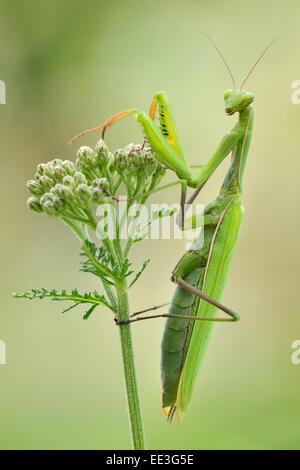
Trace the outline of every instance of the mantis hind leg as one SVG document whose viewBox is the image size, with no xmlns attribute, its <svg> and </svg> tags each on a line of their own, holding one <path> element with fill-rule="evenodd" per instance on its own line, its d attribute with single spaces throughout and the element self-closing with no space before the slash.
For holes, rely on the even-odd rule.
<svg viewBox="0 0 300 470">
<path fill-rule="evenodd" d="M 158 309 L 163 307 L 169 305 L 170 302 L 167 302 L 162 304 L 156 305 L 155 305 L 151 307 L 135 312 L 129 316 L 131 317 L 131 318 L 141 314 L 144 313 Z"/>
<path fill-rule="evenodd" d="M 227 314 L 231 318 L 221 318 L 199 317 L 192 317 L 193 319 L 197 319 L 211 321 L 225 322 L 228 321 L 240 321 L 240 315 L 234 311 L 230 308 L 224 305 L 212 298 L 207 295 L 202 291 L 195 287 L 190 284 L 183 279 L 182 278 L 173 276 L 171 280 L 177 284 L 182 288 L 190 292 L 201 299 L 209 303 L 217 308 Z"/>
<path fill-rule="evenodd" d="M 225 306 L 217 301 L 208 296 L 203 292 L 198 289 L 185 281 L 181 278 L 172 278 L 173 282 L 177 283 L 180 287 L 190 292 L 196 296 L 209 303 L 226 313 L 230 318 L 222 318 L 202 317 L 190 315 L 182 315 L 166 313 L 162 314 L 153 315 L 149 316 L 139 317 L 132 319 L 121 321 L 115 319 L 115 323 L 119 325 L 131 323 L 139 321 L 160 318 L 181 318 L 187 320 L 199 320 L 203 321 L 224 322 L 234 322 L 240 320 L 240 316 L 234 311 L 230 308 Z M 162 307 L 169 303 L 165 303 L 160 305 L 151 307 L 134 313 L 131 316 L 131 318 L 139 315 Z"/>
</svg>

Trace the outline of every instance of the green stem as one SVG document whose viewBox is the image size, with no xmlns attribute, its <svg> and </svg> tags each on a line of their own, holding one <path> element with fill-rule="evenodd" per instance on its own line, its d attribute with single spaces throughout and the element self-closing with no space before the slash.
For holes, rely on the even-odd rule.
<svg viewBox="0 0 300 470">
<path fill-rule="evenodd" d="M 138 391 L 132 342 L 131 329 L 131 324 L 119 324 L 121 345 L 123 362 L 127 399 L 131 433 L 133 448 L 136 450 L 141 450 L 145 448 L 144 435 Z M 129 314 L 128 291 L 126 281 L 124 280 L 116 286 L 118 294 L 119 300 L 118 319 L 121 321 L 129 319 Z"/>
</svg>

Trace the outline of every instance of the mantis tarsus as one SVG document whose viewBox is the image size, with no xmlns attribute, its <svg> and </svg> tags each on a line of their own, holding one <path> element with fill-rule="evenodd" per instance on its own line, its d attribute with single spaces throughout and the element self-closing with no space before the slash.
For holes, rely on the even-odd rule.
<svg viewBox="0 0 300 470">
<path fill-rule="evenodd" d="M 233 89 L 226 90 L 224 96 L 226 113 L 230 116 L 237 112 L 239 116 L 238 122 L 223 138 L 208 163 L 193 174 L 183 148 L 166 93 L 160 92 L 155 95 L 151 104 L 149 114 L 137 109 L 130 109 L 117 114 L 98 127 L 82 133 L 74 139 L 90 132 L 102 129 L 102 136 L 109 126 L 132 114 L 142 126 L 147 140 L 158 159 L 177 174 L 182 187 L 180 225 L 182 229 L 200 227 L 197 216 L 185 221 L 185 204 L 187 187 L 197 188 L 187 204 L 191 204 L 203 186 L 223 160 L 231 153 L 231 163 L 218 196 L 205 209 L 201 224 L 204 231 L 204 245 L 199 249 L 199 238 L 196 238 L 192 246 L 180 259 L 172 273 L 172 279 L 177 285 L 167 314 L 155 315 L 151 318 L 167 317 L 161 348 L 162 409 L 171 421 L 175 411 L 180 422 L 189 404 L 196 381 L 215 321 L 236 321 L 240 319 L 237 313 L 220 303 L 223 294 L 240 228 L 244 210 L 241 203 L 242 181 L 246 160 L 250 144 L 253 124 L 253 94 L 242 89 L 244 85 L 255 67 L 273 41 L 265 49 L 249 72 L 240 88 L 236 88 L 232 74 L 217 46 L 213 43 L 230 73 L 233 83 Z M 219 308 L 228 314 L 230 318 L 216 318 Z M 156 126 L 154 120 L 158 110 L 159 114 L 160 128 Z M 129 321 L 136 321 L 150 317 L 139 317 Z M 152 309 L 147 309 L 136 314 L 143 313 Z"/>
</svg>

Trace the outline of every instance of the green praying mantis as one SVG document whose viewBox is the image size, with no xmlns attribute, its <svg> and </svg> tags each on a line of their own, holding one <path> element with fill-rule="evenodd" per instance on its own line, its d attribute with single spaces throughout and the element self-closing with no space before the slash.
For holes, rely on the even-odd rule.
<svg viewBox="0 0 300 470">
<path fill-rule="evenodd" d="M 238 112 L 238 121 L 231 130 L 223 138 L 209 161 L 193 174 L 177 130 L 173 113 L 166 94 L 162 92 L 155 94 L 148 114 L 135 108 L 118 113 L 99 126 L 79 134 L 72 141 L 83 135 L 102 129 L 102 137 L 107 127 L 131 115 L 141 124 L 147 141 L 159 160 L 168 168 L 176 173 L 179 179 L 175 184 L 181 183 L 181 201 L 178 222 L 182 229 L 203 227 L 204 233 L 204 243 L 199 247 L 201 235 L 195 239 L 190 249 L 183 254 L 173 271 L 171 279 L 177 286 L 169 307 L 168 313 L 149 316 L 137 317 L 129 322 L 153 318 L 167 317 L 161 347 L 161 379 L 162 385 L 161 398 L 163 411 L 171 422 L 176 411 L 178 422 L 182 421 L 191 399 L 213 328 L 215 322 L 239 321 L 240 317 L 234 310 L 220 303 L 222 299 L 241 225 L 244 210 L 241 202 L 242 184 L 243 176 L 252 133 L 254 114 L 252 105 L 254 98 L 253 94 L 242 89 L 253 70 L 274 41 L 266 47 L 247 75 L 240 88 L 237 89 L 231 71 L 216 44 L 211 40 L 229 72 L 233 83 L 233 88 L 226 90 L 224 96 L 226 113 L 230 116 Z M 194 215 L 185 220 L 185 212 L 216 169 L 230 153 L 231 163 L 219 193 L 215 200 L 208 204 L 204 211 L 204 216 L 200 218 Z M 186 203 L 187 187 L 195 188 L 194 192 Z M 218 310 L 225 312 L 229 317 L 217 317 Z M 159 115 L 159 127 L 154 123 L 157 110 Z M 133 313 L 132 317 L 156 308 Z M 171 186 L 167 184 L 159 189 Z"/>
</svg>

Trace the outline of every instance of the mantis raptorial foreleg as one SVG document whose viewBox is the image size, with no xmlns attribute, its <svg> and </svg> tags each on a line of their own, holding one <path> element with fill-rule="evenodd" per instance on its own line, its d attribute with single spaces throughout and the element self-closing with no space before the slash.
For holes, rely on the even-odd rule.
<svg viewBox="0 0 300 470">
<path fill-rule="evenodd" d="M 71 143 L 80 137 L 102 129 L 102 137 L 107 129 L 115 123 L 129 116 L 133 115 L 143 128 L 146 137 L 157 157 L 160 161 L 177 174 L 179 178 L 186 181 L 187 186 L 197 188 L 206 181 L 215 170 L 231 151 L 241 137 L 241 130 L 239 125 L 235 125 L 229 133 L 224 136 L 216 150 L 206 165 L 194 174 L 192 174 L 190 165 L 184 151 L 176 126 L 172 110 L 166 94 L 161 91 L 154 96 L 150 109 L 150 115 L 135 108 L 126 110 L 116 114 L 110 118 L 104 123 L 92 129 L 82 132 L 71 140 Z M 160 130 L 156 125 L 153 119 L 157 108 L 159 112 Z M 253 99 L 251 94 L 251 100 Z"/>
</svg>

